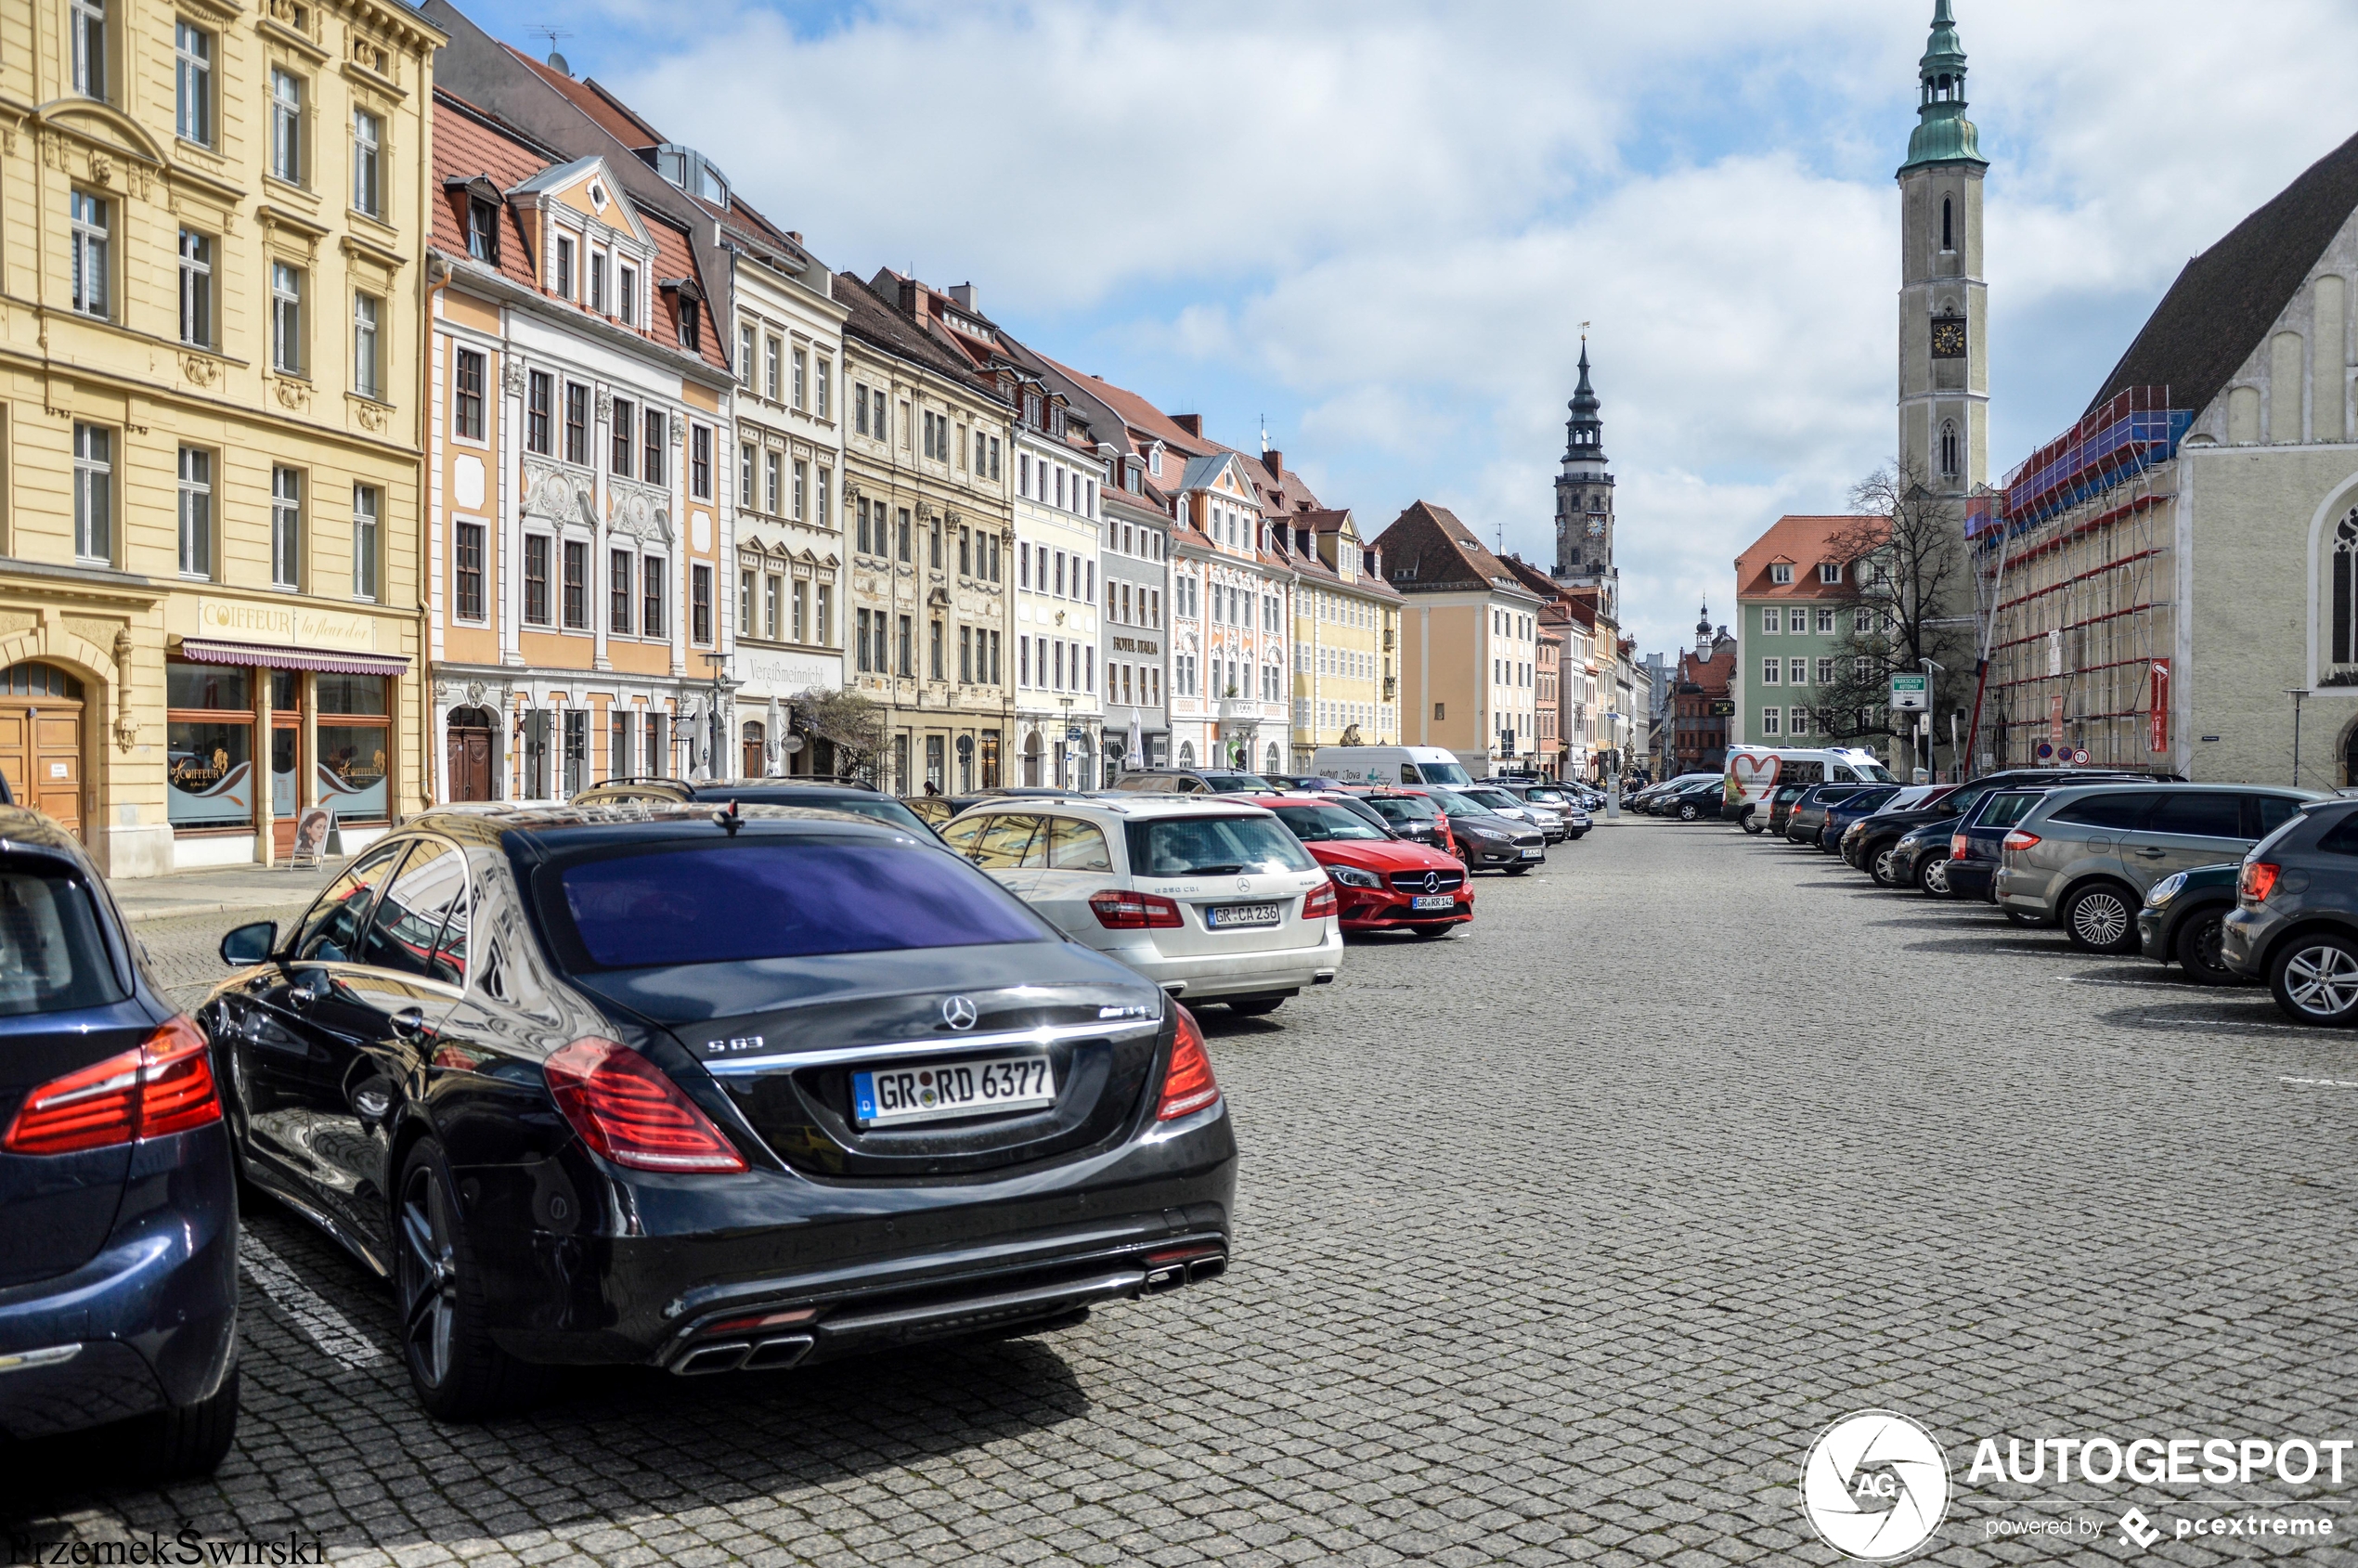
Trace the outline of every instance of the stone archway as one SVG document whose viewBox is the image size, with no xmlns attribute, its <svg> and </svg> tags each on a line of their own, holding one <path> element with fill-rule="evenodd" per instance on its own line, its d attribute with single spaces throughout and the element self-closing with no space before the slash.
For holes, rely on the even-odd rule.
<svg viewBox="0 0 2358 1568">
<path fill-rule="evenodd" d="M 66 667 L 45 660 L 29 660 L 0 668 L 0 772 L 15 803 L 37 810 L 88 842 L 84 804 L 93 709 L 84 682 Z"/>
</svg>

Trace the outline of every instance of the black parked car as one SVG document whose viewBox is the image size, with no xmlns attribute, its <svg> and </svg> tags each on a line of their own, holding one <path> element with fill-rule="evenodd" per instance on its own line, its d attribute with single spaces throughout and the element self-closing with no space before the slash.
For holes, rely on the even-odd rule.
<svg viewBox="0 0 2358 1568">
<path fill-rule="evenodd" d="M 2242 984 L 2246 978 L 2225 965 L 2221 957 L 2224 916 L 2235 907 L 2242 869 L 2239 862 L 2195 867 L 2162 877 L 2147 890 L 2136 921 L 2143 955 L 2166 963 L 2176 961 L 2191 979 L 2206 984 Z"/>
<path fill-rule="evenodd" d="M 152 1478 L 210 1473 L 228 1449 L 237 1419 L 238 1211 L 230 1147 L 206 1038 L 155 991 L 105 886 L 71 835 L 32 810 L 0 806 L 0 1434 L 25 1441 L 123 1420 L 118 1454 L 129 1470 Z"/>
<path fill-rule="evenodd" d="M 1851 797 L 1874 786 L 1856 784 L 1832 784 L 1814 785 L 1795 802 L 1786 821 L 1784 835 L 1789 842 L 1820 848 L 1830 809 Z"/>
<path fill-rule="evenodd" d="M 2242 862 L 2237 903 L 2222 920 L 2220 956 L 2223 965 L 2239 976 L 2269 983 L 2280 1010 L 2296 1023 L 2346 1026 L 2358 1023 L 2358 800 L 2338 799 L 2313 804 L 2253 847 Z"/>
<path fill-rule="evenodd" d="M 537 1364 L 641 1364 L 685 1375 L 776 1368 L 933 1338 L 1030 1332 L 1076 1323 L 1094 1304 L 1162 1291 L 1225 1269 L 1237 1146 L 1199 1035 L 1188 1013 L 1123 965 L 1072 941 L 928 834 L 825 811 L 636 803 L 628 806 L 423 813 L 359 856 L 288 934 L 265 922 L 230 932 L 222 956 L 247 966 L 216 988 L 200 1014 L 228 1069 L 228 1120 L 246 1171 L 396 1287 L 404 1358 L 422 1405 L 442 1419 L 479 1418 L 529 1391 Z"/>
<path fill-rule="evenodd" d="M 1994 901 L 1991 884 L 2002 859 L 2001 846 L 2007 833 L 2049 792 L 2042 788 L 2001 788 L 1985 793 L 1952 830 L 1945 876 L 1950 896 L 1976 901 Z M 2028 917 L 2010 911 L 2009 915 L 2017 925 L 2028 923 Z"/>
</svg>

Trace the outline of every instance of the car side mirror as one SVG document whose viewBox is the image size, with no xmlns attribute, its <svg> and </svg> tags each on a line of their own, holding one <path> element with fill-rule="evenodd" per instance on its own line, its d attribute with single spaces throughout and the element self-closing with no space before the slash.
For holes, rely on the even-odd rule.
<svg viewBox="0 0 2358 1568">
<path fill-rule="evenodd" d="M 278 927 L 275 922 L 264 921 L 234 928 L 223 937 L 218 950 L 225 965 L 240 967 L 248 966 L 266 961 L 275 948 Z"/>
</svg>

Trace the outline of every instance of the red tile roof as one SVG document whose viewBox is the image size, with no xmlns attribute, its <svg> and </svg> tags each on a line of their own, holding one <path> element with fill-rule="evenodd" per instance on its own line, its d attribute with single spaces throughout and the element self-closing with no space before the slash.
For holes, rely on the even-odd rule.
<svg viewBox="0 0 2358 1568">
<path fill-rule="evenodd" d="M 1419 500 L 1408 507 L 1372 544 L 1383 553 L 1387 575 L 1394 587 L 1405 593 L 1483 590 L 1534 594 L 1509 567 L 1478 540 L 1471 530 L 1446 509 Z"/>
<path fill-rule="evenodd" d="M 1830 584 L 1819 582 L 1818 565 L 1830 561 L 1845 564 L 1861 540 L 1880 541 L 1888 535 L 1888 520 L 1870 515 L 1791 514 L 1781 517 L 1734 560 L 1739 600 L 1842 598 L 1855 591 L 1847 581 Z M 1793 582 L 1781 585 L 1770 581 L 1769 566 L 1780 560 L 1794 564 Z"/>
</svg>

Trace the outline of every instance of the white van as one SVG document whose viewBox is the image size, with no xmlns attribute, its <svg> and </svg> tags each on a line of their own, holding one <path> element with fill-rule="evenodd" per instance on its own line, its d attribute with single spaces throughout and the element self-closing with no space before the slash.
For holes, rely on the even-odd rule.
<svg viewBox="0 0 2358 1568">
<path fill-rule="evenodd" d="M 1471 777 L 1455 753 L 1434 746 L 1323 746 L 1315 751 L 1308 772 L 1312 774 L 1334 778 L 1354 784 L 1460 785 L 1471 783 Z"/>
<path fill-rule="evenodd" d="M 1725 764 L 1721 820 L 1738 822 L 1748 834 L 1757 834 L 1768 826 L 1767 804 L 1775 787 L 1781 784 L 1898 783 L 1872 751 L 1854 747 L 1799 748 L 1737 745 L 1729 748 Z"/>
</svg>

